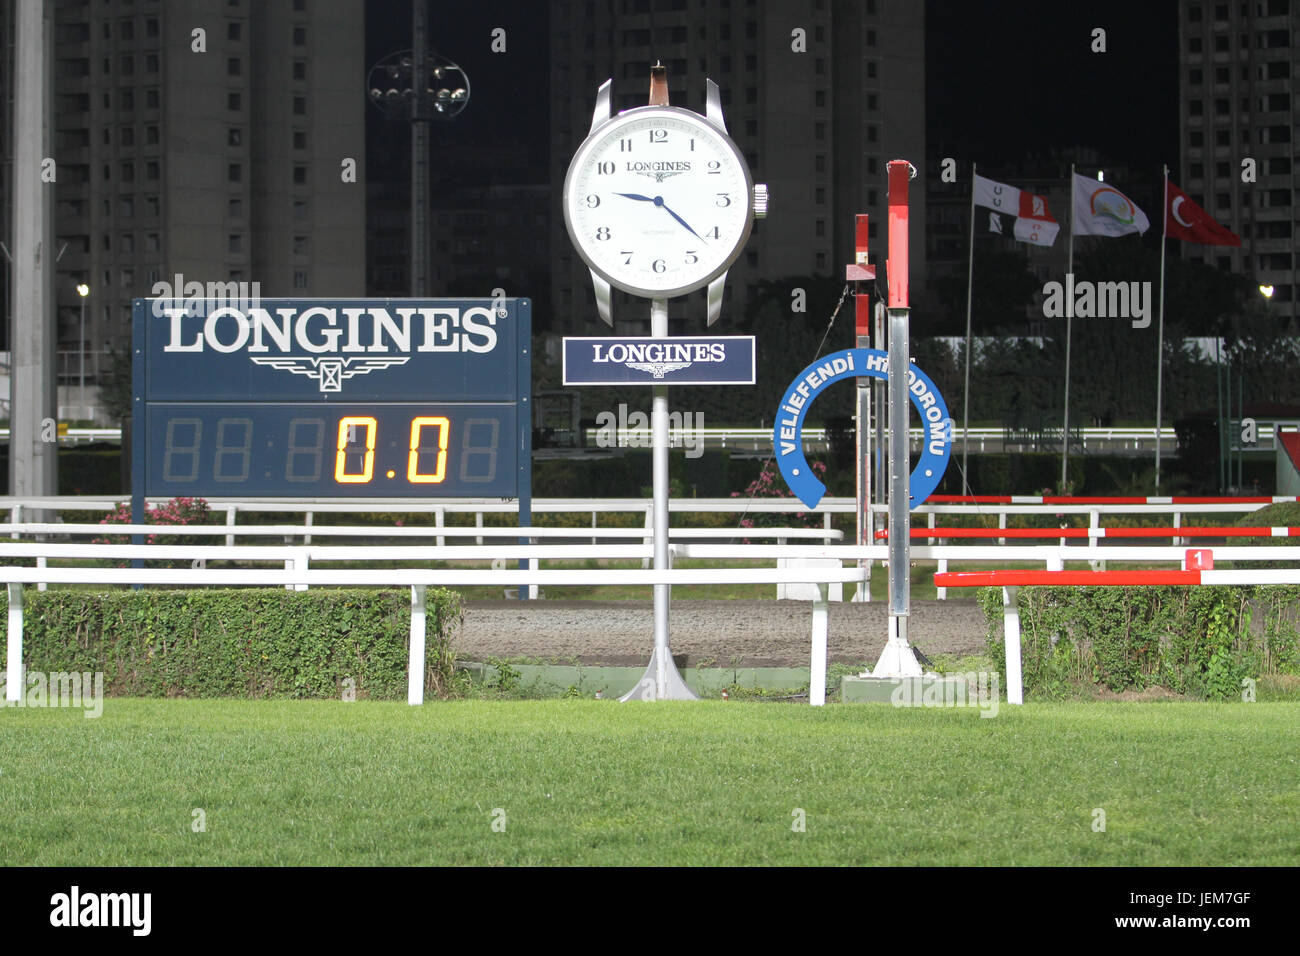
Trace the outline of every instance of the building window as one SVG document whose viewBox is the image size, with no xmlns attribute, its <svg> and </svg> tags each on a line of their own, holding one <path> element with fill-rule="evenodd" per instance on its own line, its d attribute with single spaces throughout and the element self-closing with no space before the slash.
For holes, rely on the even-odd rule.
<svg viewBox="0 0 1300 956">
<path fill-rule="evenodd" d="M 237 127 L 228 128 L 227 141 L 228 146 L 240 146 L 242 141 L 242 129 Z"/>
<path fill-rule="evenodd" d="M 305 150 L 307 147 L 307 135 L 305 131 L 299 130 L 294 130 L 292 136 L 293 149 L 298 150 Z"/>
<path fill-rule="evenodd" d="M 296 115 L 305 115 L 307 111 L 306 104 L 306 98 L 301 96 L 295 96 L 292 103 L 293 113 Z"/>
<path fill-rule="evenodd" d="M 159 127 L 150 125 L 145 127 L 145 139 L 146 145 L 155 145 L 159 143 Z"/>
<path fill-rule="evenodd" d="M 119 108 L 123 111 L 132 111 L 134 108 L 134 95 L 132 90 L 128 89 L 121 89 L 119 92 Z"/>
<path fill-rule="evenodd" d="M 156 252 L 160 251 L 160 241 L 159 234 L 155 233 L 147 233 L 145 239 L 145 248 L 147 252 Z"/>
<path fill-rule="evenodd" d="M 125 41 L 133 39 L 133 21 L 129 19 L 125 19 L 120 22 L 119 27 L 119 35 L 121 40 Z"/>
<path fill-rule="evenodd" d="M 304 289 L 308 288 L 308 273 L 305 271 L 295 271 L 293 276 L 294 288 L 299 289 Z"/>
<path fill-rule="evenodd" d="M 134 69 L 134 58 L 130 55 L 122 55 L 119 60 L 119 73 L 124 76 L 128 76 L 133 75 Z"/>
<path fill-rule="evenodd" d="M 158 55 L 150 53 L 145 55 L 145 72 L 151 74 L 158 73 L 160 61 Z"/>
<path fill-rule="evenodd" d="M 134 147 L 134 128 L 129 126 L 121 128 L 120 133 L 120 140 L 123 147 Z"/>
<path fill-rule="evenodd" d="M 147 109 L 155 109 L 159 108 L 159 93 L 157 89 L 148 89 L 145 93 L 145 101 Z"/>
<path fill-rule="evenodd" d="M 227 74 L 230 76 L 240 76 L 242 73 L 242 66 L 240 58 L 236 57 L 231 57 L 227 59 Z"/>
<path fill-rule="evenodd" d="M 308 203 L 304 200 L 295 200 L 293 203 L 293 219 L 302 221 L 308 219 Z"/>
<path fill-rule="evenodd" d="M 306 28 L 301 26 L 294 26 L 292 32 L 292 42 L 294 46 L 305 46 L 307 41 L 306 36 Z"/>
<path fill-rule="evenodd" d="M 132 162 L 123 162 L 121 165 L 121 179 L 125 182 L 129 183 L 134 181 L 134 166 Z"/>
<path fill-rule="evenodd" d="M 147 18 L 145 21 L 145 36 L 148 38 L 157 38 L 159 35 L 159 22 L 157 18 Z"/>
<path fill-rule="evenodd" d="M 228 94 L 228 110 L 233 111 L 239 111 L 241 108 L 241 97 L 239 93 L 232 92 Z"/>
<path fill-rule="evenodd" d="M 242 207 L 242 199 L 238 198 L 231 198 L 228 202 L 228 217 L 232 219 L 241 219 L 243 214 Z"/>
<path fill-rule="evenodd" d="M 305 256 L 309 254 L 308 243 L 308 239 L 306 236 L 296 235 L 293 238 L 293 254 L 298 255 Z"/>
<path fill-rule="evenodd" d="M 293 183 L 297 185 L 305 185 L 307 182 L 307 168 L 305 165 L 297 164 L 293 168 Z"/>
<path fill-rule="evenodd" d="M 160 164 L 156 161 L 151 160 L 146 162 L 146 180 L 155 181 L 160 179 Z"/>
<path fill-rule="evenodd" d="M 294 60 L 292 68 L 292 76 L 294 80 L 303 81 L 307 80 L 307 63 L 303 60 Z"/>
<path fill-rule="evenodd" d="M 228 22 L 227 29 L 227 39 L 233 41 L 239 41 L 242 37 L 242 24 L 236 21 Z"/>
<path fill-rule="evenodd" d="M 147 216 L 156 217 L 160 214 L 160 199 L 156 196 L 147 196 L 145 199 L 145 211 Z"/>
<path fill-rule="evenodd" d="M 242 253 L 242 234 L 230 234 L 228 237 L 228 253 Z"/>
<path fill-rule="evenodd" d="M 126 218 L 133 217 L 134 213 L 134 202 L 133 195 L 124 195 L 119 198 L 119 215 Z"/>
<path fill-rule="evenodd" d="M 237 163 L 228 164 L 227 175 L 228 182 L 233 183 L 238 183 L 242 182 L 242 165 Z"/>
</svg>

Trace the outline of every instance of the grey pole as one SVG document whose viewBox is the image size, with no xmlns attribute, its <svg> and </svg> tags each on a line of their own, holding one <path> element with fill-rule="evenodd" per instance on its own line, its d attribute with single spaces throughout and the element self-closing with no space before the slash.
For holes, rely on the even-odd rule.
<svg viewBox="0 0 1300 956">
<path fill-rule="evenodd" d="M 426 99 L 428 86 L 427 63 L 427 0 L 413 0 L 412 98 L 411 105 L 412 149 L 411 194 L 411 296 L 419 298 L 428 295 L 428 227 L 429 119 Z"/>
<path fill-rule="evenodd" d="M 15 10 L 15 41 L 13 129 L 13 273 L 11 321 L 10 494 L 17 496 L 41 496 L 57 494 L 57 442 L 42 441 L 43 421 L 58 419 L 55 383 L 55 254 L 53 238 L 52 204 L 57 173 L 50 144 L 52 91 L 50 73 L 53 5 L 37 0 L 18 0 Z"/>
<path fill-rule="evenodd" d="M 1067 320 L 1064 385 L 1064 410 L 1062 468 L 1060 494 L 1067 494 L 1067 479 L 1069 444 L 1069 399 L 1073 299 L 1072 291 L 1066 295 L 1066 316 Z M 1073 266 L 1074 175 L 1076 167 L 1071 163 L 1070 170 L 1071 194 L 1067 262 L 1067 283 L 1071 282 Z"/>
<path fill-rule="evenodd" d="M 83 414 L 85 407 L 85 303 L 85 296 L 80 296 L 79 347 L 79 387 L 78 402 Z"/>
<path fill-rule="evenodd" d="M 968 260 L 968 289 L 966 313 L 965 362 L 964 385 L 963 418 L 962 482 L 965 493 L 970 495 L 971 491 L 967 479 L 967 469 L 970 391 L 970 375 L 972 340 L 973 257 L 973 251 L 975 235 L 975 223 L 974 180 L 976 172 L 976 164 L 972 162 L 970 217 L 970 236 Z"/>
<path fill-rule="evenodd" d="M 671 584 L 655 584 L 653 588 L 654 630 L 654 650 L 643 679 L 620 700 L 699 699 L 685 683 L 672 660 L 669 644 L 669 622 Z M 668 542 L 669 510 L 669 467 L 668 386 L 653 386 L 651 427 L 652 431 L 653 529 L 653 563 L 655 570 L 668 570 L 671 566 Z M 651 299 L 651 337 L 662 338 L 668 335 L 668 299 Z"/>
<path fill-rule="evenodd" d="M 1163 205 L 1160 268 L 1160 299 L 1158 325 L 1157 366 L 1156 421 L 1155 480 L 1155 492 L 1159 495 L 1161 462 L 1162 389 L 1163 355 L 1163 328 L 1165 285 L 1165 264 L 1168 210 L 1168 168 L 1166 164 L 1163 168 L 1164 186 L 1162 196 Z"/>
</svg>

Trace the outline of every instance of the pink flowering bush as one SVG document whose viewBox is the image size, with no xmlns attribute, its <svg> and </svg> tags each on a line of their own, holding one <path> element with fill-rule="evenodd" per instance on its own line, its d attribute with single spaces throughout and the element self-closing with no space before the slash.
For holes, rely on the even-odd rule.
<svg viewBox="0 0 1300 956">
<path fill-rule="evenodd" d="M 162 505 L 152 507 L 146 506 L 144 524 L 178 526 L 210 523 L 210 510 L 207 502 L 201 498 L 178 497 Z M 146 537 L 146 543 L 153 545 L 191 545 L 205 543 L 206 539 L 195 536 L 151 534 Z M 130 504 L 119 503 L 112 512 L 101 519 L 100 524 L 108 525 L 121 524 L 133 524 Z M 130 537 L 122 535 L 115 535 L 93 539 L 96 544 L 130 544 Z M 184 561 L 167 561 L 165 565 L 178 567 L 186 565 Z M 126 562 L 120 562 L 119 566 L 126 566 Z"/>
<path fill-rule="evenodd" d="M 759 476 L 750 483 L 743 492 L 732 492 L 731 497 L 736 498 L 759 499 L 768 498 L 787 499 L 795 497 L 786 485 L 774 461 L 767 461 Z M 809 512 L 800 511 L 793 514 L 759 512 L 747 515 L 740 520 L 739 525 L 747 528 L 762 527 L 787 527 L 791 526 L 820 527 L 822 523 L 820 516 Z M 824 483 L 827 465 L 819 461 L 813 461 L 810 466 L 815 476 Z"/>
</svg>

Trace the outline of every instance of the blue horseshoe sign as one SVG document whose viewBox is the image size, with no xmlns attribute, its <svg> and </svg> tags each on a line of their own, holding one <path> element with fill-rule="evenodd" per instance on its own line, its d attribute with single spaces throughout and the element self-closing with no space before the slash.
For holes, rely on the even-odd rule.
<svg viewBox="0 0 1300 956">
<path fill-rule="evenodd" d="M 807 411 L 826 386 L 843 378 L 867 376 L 882 379 L 888 378 L 888 353 L 878 349 L 854 348 L 831 353 L 808 366 L 796 377 L 787 390 L 775 423 L 773 436 L 778 466 L 788 486 L 807 507 L 815 508 L 825 494 L 825 485 L 813 475 L 803 452 L 802 429 Z M 919 463 L 911 474 L 909 510 L 917 507 L 932 494 L 942 478 L 950 458 L 954 436 L 953 424 L 942 396 L 931 380 L 914 365 L 909 368 L 909 393 L 912 403 L 925 424 L 925 439 Z"/>
</svg>

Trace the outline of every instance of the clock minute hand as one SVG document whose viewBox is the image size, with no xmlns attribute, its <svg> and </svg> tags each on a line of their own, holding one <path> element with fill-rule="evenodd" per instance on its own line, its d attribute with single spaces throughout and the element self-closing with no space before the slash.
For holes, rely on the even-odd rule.
<svg viewBox="0 0 1300 956">
<path fill-rule="evenodd" d="M 656 205 L 660 205 L 666 211 L 679 223 L 698 239 L 702 242 L 705 242 L 685 220 L 665 204 L 663 202 L 661 197 L 656 197 Z"/>
</svg>

